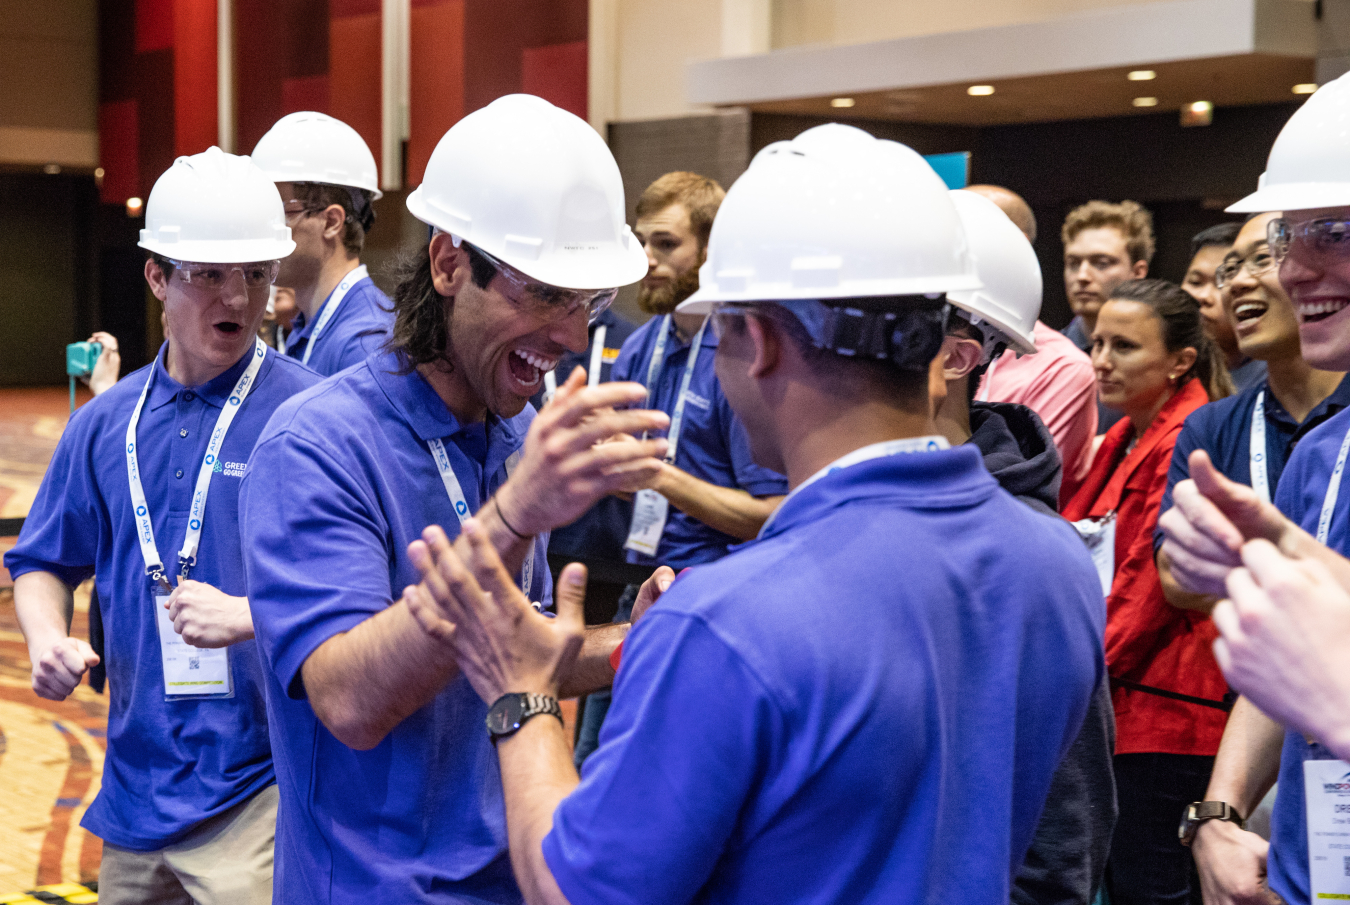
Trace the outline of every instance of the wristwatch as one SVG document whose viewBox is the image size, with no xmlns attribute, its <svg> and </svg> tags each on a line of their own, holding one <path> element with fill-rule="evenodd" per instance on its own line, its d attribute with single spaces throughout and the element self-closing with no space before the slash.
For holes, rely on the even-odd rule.
<svg viewBox="0 0 1350 905">
<path fill-rule="evenodd" d="M 557 699 L 550 696 L 531 693 L 509 693 L 502 696 L 490 707 L 486 719 L 486 724 L 490 737 L 494 743 L 501 738 L 509 736 L 519 730 L 524 723 L 531 718 L 543 714 L 549 714 L 562 721 L 562 713 Z"/>
<path fill-rule="evenodd" d="M 1189 804 L 1185 810 L 1178 831 L 1179 842 L 1184 846 L 1190 846 L 1201 823 L 1213 819 L 1226 820 L 1245 830 L 1245 821 L 1235 808 L 1225 802 L 1215 801 L 1202 801 Z"/>
</svg>

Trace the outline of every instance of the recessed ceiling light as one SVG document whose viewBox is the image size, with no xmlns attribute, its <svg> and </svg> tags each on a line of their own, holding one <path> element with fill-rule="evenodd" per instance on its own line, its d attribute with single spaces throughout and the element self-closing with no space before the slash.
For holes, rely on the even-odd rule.
<svg viewBox="0 0 1350 905">
<path fill-rule="evenodd" d="M 1156 79 L 1156 72 L 1152 70 L 1136 70 L 1128 72 L 1127 79 L 1133 81 L 1146 81 Z"/>
<path fill-rule="evenodd" d="M 973 85 L 967 88 L 968 95 L 975 96 L 987 96 L 995 93 L 995 88 L 991 85 Z"/>
<path fill-rule="evenodd" d="M 849 108 L 855 106 L 855 100 L 850 97 L 838 97 L 831 100 L 831 106 L 837 108 Z"/>
<path fill-rule="evenodd" d="M 1209 126 L 1213 120 L 1213 104 L 1209 101 L 1197 101 L 1184 105 L 1180 112 L 1180 125 L 1184 127 L 1201 126 Z"/>
<path fill-rule="evenodd" d="M 48 164 L 43 167 L 43 172 L 48 175 L 57 175 L 61 173 L 61 168 L 58 164 Z"/>
<path fill-rule="evenodd" d="M 1293 86 L 1291 91 L 1295 94 L 1311 94 L 1316 92 L 1319 86 L 1315 83 L 1301 83 Z"/>
<path fill-rule="evenodd" d="M 1133 107 L 1153 107 L 1158 105 L 1158 99 L 1155 97 L 1137 97 L 1132 100 Z"/>
<path fill-rule="evenodd" d="M 141 214 L 143 207 L 143 200 L 139 197 L 134 196 L 127 199 L 126 204 L 126 212 L 128 217 L 136 217 Z"/>
</svg>

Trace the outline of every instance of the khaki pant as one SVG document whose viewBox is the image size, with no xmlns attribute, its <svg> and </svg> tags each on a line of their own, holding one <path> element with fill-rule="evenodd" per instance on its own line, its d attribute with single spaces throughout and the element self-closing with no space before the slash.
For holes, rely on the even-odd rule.
<svg viewBox="0 0 1350 905">
<path fill-rule="evenodd" d="M 99 905 L 270 905 L 272 898 L 273 859 L 278 790 L 273 784 L 245 802 L 200 824 L 184 839 L 161 850 L 146 852 L 129 851 L 104 842 L 99 882 Z"/>
</svg>

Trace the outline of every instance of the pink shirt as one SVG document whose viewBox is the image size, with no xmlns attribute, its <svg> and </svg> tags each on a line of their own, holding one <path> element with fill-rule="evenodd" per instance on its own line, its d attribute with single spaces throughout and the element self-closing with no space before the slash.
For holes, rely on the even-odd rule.
<svg viewBox="0 0 1350 905">
<path fill-rule="evenodd" d="M 976 400 L 1019 403 L 1027 406 L 1039 415 L 1052 435 L 1064 465 L 1060 504 L 1071 497 L 1088 473 L 1091 463 L 1091 448 L 1098 421 L 1095 375 L 1089 358 L 1066 337 L 1038 320 L 1033 330 L 1038 352 L 1018 358 L 1011 349 L 994 361 L 983 378 Z"/>
</svg>

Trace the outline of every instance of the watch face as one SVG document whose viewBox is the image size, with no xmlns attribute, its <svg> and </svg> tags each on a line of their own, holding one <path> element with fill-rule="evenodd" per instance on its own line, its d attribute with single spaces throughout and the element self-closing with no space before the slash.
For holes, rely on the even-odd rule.
<svg viewBox="0 0 1350 905">
<path fill-rule="evenodd" d="M 494 703 L 487 714 L 487 725 L 489 732 L 495 735 L 502 735 L 511 733 L 519 729 L 524 708 L 524 696 L 519 694 L 510 694 L 504 696 Z"/>
</svg>

